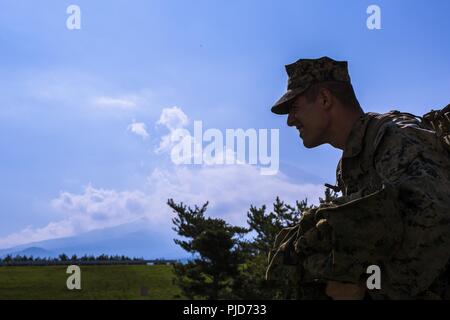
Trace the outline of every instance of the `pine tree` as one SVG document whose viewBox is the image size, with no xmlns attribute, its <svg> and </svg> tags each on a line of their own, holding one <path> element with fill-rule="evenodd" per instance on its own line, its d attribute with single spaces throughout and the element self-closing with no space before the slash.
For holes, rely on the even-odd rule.
<svg viewBox="0 0 450 320">
<path fill-rule="evenodd" d="M 244 262 L 246 254 L 243 237 L 249 229 L 229 225 L 222 219 L 204 217 L 209 203 L 205 203 L 201 208 L 197 206 L 193 209 L 181 203 L 177 204 L 170 198 L 168 204 L 177 216 L 171 220 L 175 226 L 173 230 L 186 240 L 174 239 L 175 243 L 195 257 L 193 261 L 183 264 L 178 263 L 174 265 L 175 276 L 175 282 L 181 289 L 185 296 L 191 299 L 204 298 L 213 300 L 233 297 L 232 290 L 234 279 L 238 277 L 240 265 Z"/>
<path fill-rule="evenodd" d="M 247 244 L 250 255 L 242 269 L 234 289 L 236 296 L 245 299 L 286 299 L 292 296 L 292 287 L 288 282 L 288 277 L 282 276 L 278 281 L 267 281 L 265 278 L 265 273 L 268 266 L 268 255 L 273 246 L 277 234 L 284 228 L 296 225 L 299 221 L 304 210 L 308 208 L 307 199 L 296 202 L 295 206 L 291 206 L 281 201 L 278 196 L 273 204 L 273 210 L 267 213 L 265 204 L 260 209 L 252 205 L 247 213 L 247 222 L 251 231 L 255 231 L 255 236 L 253 240 Z"/>
<path fill-rule="evenodd" d="M 60 261 L 68 261 L 69 259 L 67 255 L 63 253 L 58 256 L 58 257 Z"/>
<path fill-rule="evenodd" d="M 295 207 L 286 204 L 277 197 L 273 205 L 273 211 L 266 213 L 266 206 L 264 205 L 260 208 L 258 208 L 251 206 L 247 215 L 247 222 L 251 231 L 256 231 L 256 236 L 252 244 L 253 248 L 256 250 L 256 254 L 263 254 L 267 255 L 273 246 L 276 236 L 283 228 L 293 226 L 298 223 L 304 210 L 308 208 L 307 199 L 301 201 L 297 201 Z"/>
</svg>

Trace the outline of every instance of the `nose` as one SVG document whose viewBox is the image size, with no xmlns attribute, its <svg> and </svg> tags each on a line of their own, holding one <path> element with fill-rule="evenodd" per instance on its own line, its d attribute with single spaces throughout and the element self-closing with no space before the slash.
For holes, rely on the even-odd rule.
<svg viewBox="0 0 450 320">
<path fill-rule="evenodd" d="M 294 122 L 295 118 L 294 115 L 291 111 L 288 115 L 287 121 L 287 125 L 291 127 L 295 125 L 295 120 Z"/>
</svg>

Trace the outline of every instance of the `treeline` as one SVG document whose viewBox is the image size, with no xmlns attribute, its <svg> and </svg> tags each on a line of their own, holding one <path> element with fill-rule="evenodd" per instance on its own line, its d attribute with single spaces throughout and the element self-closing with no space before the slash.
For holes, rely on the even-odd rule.
<svg viewBox="0 0 450 320">
<path fill-rule="evenodd" d="M 3 258 L 0 258 L 0 266 L 21 266 L 34 265 L 38 266 L 43 265 L 68 265 L 72 264 L 83 265 L 105 265 L 110 264 L 141 265 L 150 263 L 155 265 L 160 264 L 176 263 L 176 260 L 167 260 L 163 259 L 147 260 L 141 257 L 140 258 L 136 257 L 131 258 L 123 255 L 110 255 L 102 254 L 98 256 L 90 255 L 84 255 L 80 257 L 76 255 L 68 256 L 64 253 L 56 257 L 37 257 L 22 255 L 8 255 Z"/>
<path fill-rule="evenodd" d="M 175 282 L 188 299 L 299 299 L 312 295 L 308 288 L 299 286 L 295 278 L 296 266 L 276 276 L 276 280 L 266 281 L 265 275 L 268 264 L 268 255 L 273 246 L 277 234 L 284 228 L 296 225 L 305 211 L 315 207 L 307 204 L 307 199 L 298 202 L 293 206 L 285 203 L 277 197 L 273 205 L 273 209 L 269 211 L 265 205 L 259 208 L 252 205 L 247 213 L 247 227 L 234 226 L 219 218 L 206 217 L 208 202 L 200 207 L 196 206 L 192 208 L 182 203 L 176 203 L 170 198 L 167 203 L 176 215 L 172 220 L 174 225 L 173 229 L 182 238 L 174 240 L 176 244 L 193 255 L 194 259 L 184 264 L 178 263 L 174 264 Z M 321 203 L 330 201 L 337 195 L 327 188 L 324 199 L 319 199 Z M 320 293 L 315 298 L 323 298 Z"/>
</svg>

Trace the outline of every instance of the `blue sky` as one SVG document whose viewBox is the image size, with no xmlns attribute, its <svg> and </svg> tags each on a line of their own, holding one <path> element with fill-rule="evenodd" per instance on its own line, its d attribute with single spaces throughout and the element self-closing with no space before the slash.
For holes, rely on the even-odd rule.
<svg viewBox="0 0 450 320">
<path fill-rule="evenodd" d="M 163 225 L 171 229 L 165 202 L 169 196 L 195 204 L 208 199 L 212 204 L 212 213 L 236 223 L 245 221 L 245 213 L 250 204 L 269 204 L 277 194 L 289 201 L 316 196 L 324 182 L 334 183 L 335 166 L 341 152 L 325 145 L 310 151 L 304 148 L 295 130 L 286 126 L 286 118 L 270 114 L 270 106 L 286 89 L 285 65 L 301 58 L 329 56 L 337 60 L 348 60 L 353 85 L 365 111 L 387 111 L 395 108 L 419 114 L 449 104 L 450 72 L 450 1 L 276 1 L 259 0 L 69 1 L 38 1 L 2 0 L 0 4 L 0 195 L 0 247 L 78 233 L 122 224 L 143 218 L 147 219 L 151 229 Z M 153 152 L 169 129 L 163 124 L 157 124 L 164 110 L 178 110 L 189 118 L 188 130 L 194 120 L 202 120 L 204 128 L 280 128 L 280 171 L 277 176 L 261 177 L 251 167 L 174 167 L 167 154 Z M 70 31 L 66 27 L 66 9 L 71 3 L 81 7 L 81 30 Z M 382 30 L 368 30 L 366 9 L 371 3 L 381 7 Z M 134 122 L 144 124 L 149 137 L 144 139 L 127 129 Z M 209 180 L 204 186 L 199 186 L 198 179 Z"/>
</svg>

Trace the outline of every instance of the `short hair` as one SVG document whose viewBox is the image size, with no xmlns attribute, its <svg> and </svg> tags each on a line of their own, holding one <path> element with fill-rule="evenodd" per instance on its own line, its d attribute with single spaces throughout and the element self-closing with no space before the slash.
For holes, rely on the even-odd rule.
<svg viewBox="0 0 450 320">
<path fill-rule="evenodd" d="M 330 81 L 328 82 L 322 82 L 311 85 L 305 93 L 305 96 L 308 102 L 314 101 L 317 97 L 321 89 L 324 88 L 330 91 L 332 95 L 338 99 L 344 106 L 360 111 L 363 111 L 358 101 L 352 85 L 348 82 Z"/>
</svg>

